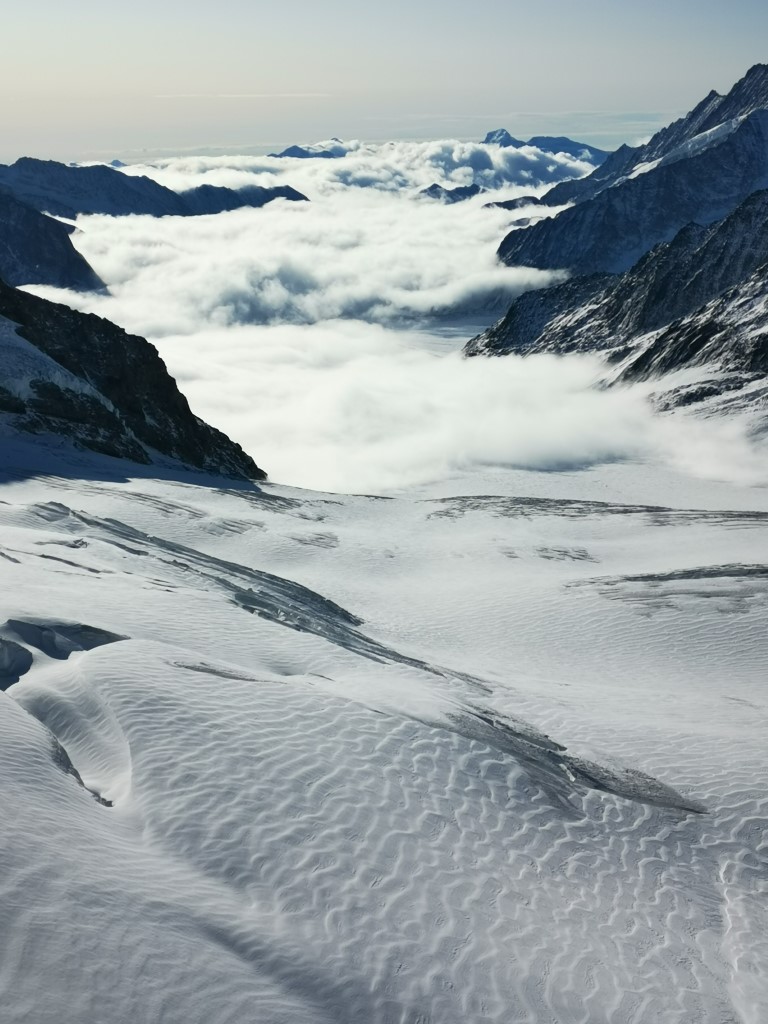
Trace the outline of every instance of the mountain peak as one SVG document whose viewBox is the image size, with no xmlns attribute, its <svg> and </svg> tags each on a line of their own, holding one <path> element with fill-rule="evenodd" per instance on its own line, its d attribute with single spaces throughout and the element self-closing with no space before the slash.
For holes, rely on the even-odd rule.
<svg viewBox="0 0 768 1024">
<path fill-rule="evenodd" d="M 506 129 L 500 128 L 487 133 L 483 141 L 484 144 L 494 144 L 503 147 L 509 147 L 520 148 L 526 144 L 522 141 L 512 136 Z"/>
<path fill-rule="evenodd" d="M 748 69 L 748 70 L 740 81 L 745 82 L 751 80 L 763 79 L 768 81 L 768 64 L 764 63 L 757 63 Z"/>
<path fill-rule="evenodd" d="M 645 161 L 662 157 L 681 144 L 726 122 L 746 117 L 758 110 L 768 108 L 768 64 L 756 64 L 724 95 L 713 90 L 686 115 L 655 134 L 647 144 L 639 149 L 640 160 Z"/>
<path fill-rule="evenodd" d="M 683 117 L 656 132 L 647 143 L 637 147 L 622 146 L 608 156 L 604 163 L 588 176 L 556 185 L 544 198 L 546 205 L 560 205 L 570 202 L 583 202 L 662 161 L 669 163 L 686 153 L 691 144 L 700 150 L 708 145 L 721 143 L 743 121 L 760 111 L 768 109 L 768 64 L 755 64 L 724 96 L 713 89 Z M 763 187 L 761 182 L 755 187 Z"/>
</svg>

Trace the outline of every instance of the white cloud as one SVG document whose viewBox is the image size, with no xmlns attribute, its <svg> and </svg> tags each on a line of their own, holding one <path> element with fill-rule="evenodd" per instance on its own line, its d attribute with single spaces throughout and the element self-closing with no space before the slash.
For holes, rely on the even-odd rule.
<svg viewBox="0 0 768 1024">
<path fill-rule="evenodd" d="M 600 368 L 597 359 L 551 357 L 464 360 L 448 338 L 441 353 L 437 336 L 429 337 L 433 349 L 426 348 L 423 334 L 356 322 L 340 321 L 311 326 L 243 327 L 164 339 L 162 352 L 197 412 L 224 429 L 258 455 L 274 479 L 326 490 L 380 491 L 445 479 L 486 464 L 545 469 L 573 469 L 642 452 L 651 415 L 643 398 L 612 391 L 589 390 Z"/>
</svg>

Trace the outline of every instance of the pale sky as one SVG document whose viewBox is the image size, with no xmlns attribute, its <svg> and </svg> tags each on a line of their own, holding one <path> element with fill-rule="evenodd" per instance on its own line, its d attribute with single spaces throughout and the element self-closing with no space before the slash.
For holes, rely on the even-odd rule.
<svg viewBox="0 0 768 1024">
<path fill-rule="evenodd" d="M 520 135 L 562 132 L 611 148 L 624 141 L 634 142 L 690 108 L 712 88 L 725 92 L 752 64 L 768 60 L 768 4 L 756 0 L 552 0 L 536 3 L 507 0 L 395 0 L 369 7 L 356 0 L 217 0 L 133 0 L 129 3 L 103 0 L 33 0 L 3 12 L 0 86 L 3 114 L 0 159 L 9 161 L 23 154 L 64 159 L 126 155 L 143 150 L 256 149 L 335 136 L 366 139 L 455 137 L 478 139 L 500 126 Z"/>
</svg>

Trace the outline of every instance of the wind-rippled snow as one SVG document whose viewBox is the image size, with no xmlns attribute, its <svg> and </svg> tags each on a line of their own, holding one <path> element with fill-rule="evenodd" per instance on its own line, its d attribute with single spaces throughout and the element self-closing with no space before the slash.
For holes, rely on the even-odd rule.
<svg viewBox="0 0 768 1024">
<path fill-rule="evenodd" d="M 434 487 L 388 499 L 330 495 L 278 487 L 210 487 L 189 478 L 111 480 L 119 463 L 57 453 L 58 472 L 13 473 L 36 457 L 31 443 L 7 443 L 0 517 L 0 555 L 4 584 L 0 668 L 17 682 L 0 695 L 2 1006 L 7 1021 L 120 1024 L 129 1019 L 174 1022 L 572 1022 L 756 1022 L 766 1015 L 766 914 L 763 901 L 766 811 L 765 696 L 768 503 L 760 490 L 687 480 L 665 471 L 619 464 L 581 473 L 492 472 L 465 480 L 462 495 Z"/>
</svg>

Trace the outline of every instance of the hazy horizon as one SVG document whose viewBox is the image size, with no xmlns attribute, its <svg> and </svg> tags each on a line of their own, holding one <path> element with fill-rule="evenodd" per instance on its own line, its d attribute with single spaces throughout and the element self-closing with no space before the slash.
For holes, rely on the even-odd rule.
<svg viewBox="0 0 768 1024">
<path fill-rule="evenodd" d="M 161 9 L 145 0 L 135 0 L 128 15 L 88 0 L 75 0 L 65 7 L 43 0 L 33 10 L 17 8 L 4 16 L 4 59 L 0 71 L 5 117 L 0 159 L 7 161 L 25 155 L 63 159 L 93 159 L 191 151 L 253 151 L 336 136 L 366 140 L 458 138 L 478 139 L 499 126 L 519 135 L 566 133 L 606 149 L 638 141 L 689 109 L 713 88 L 723 93 L 755 63 L 765 58 L 768 12 L 753 0 L 737 0 L 726 7 L 711 0 L 683 0 L 673 8 L 652 0 L 639 11 L 607 0 L 587 0 L 579 5 L 553 0 L 542 15 L 527 7 L 490 0 L 477 15 L 454 3 L 423 0 L 418 6 L 399 0 L 362 13 L 350 0 L 330 0 L 321 7 L 299 0 L 290 10 L 226 0 L 213 7 L 169 1 Z"/>
<path fill-rule="evenodd" d="M 481 113 L 464 115 L 428 114 L 417 117 L 339 115 L 333 122 L 315 120 L 300 113 L 286 114 L 278 124 L 266 127 L 261 134 L 237 133 L 237 126 L 228 136 L 204 122 L 195 134 L 181 132 L 169 123 L 162 127 L 82 138 L 78 145 L 52 129 L 48 132 L 24 132 L 15 144 L 7 139 L 0 140 L 0 161 L 10 163 L 23 156 L 66 161 L 109 161 L 115 159 L 133 162 L 185 154 L 226 155 L 265 155 L 294 144 L 310 144 L 336 138 L 373 144 L 395 140 L 422 142 L 450 139 L 466 142 L 479 142 L 491 131 L 504 127 L 514 136 L 524 139 L 536 135 L 569 136 L 575 140 L 607 150 L 613 150 L 624 144 L 637 145 L 670 122 L 686 113 L 686 107 L 672 110 L 626 112 L 590 111 Z"/>
</svg>

